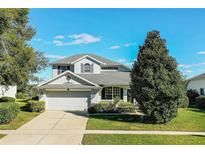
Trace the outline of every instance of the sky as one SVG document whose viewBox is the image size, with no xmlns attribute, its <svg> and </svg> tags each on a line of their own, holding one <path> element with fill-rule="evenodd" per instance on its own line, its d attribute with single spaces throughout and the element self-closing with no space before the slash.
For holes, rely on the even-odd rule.
<svg viewBox="0 0 205 154">
<path fill-rule="evenodd" d="M 170 55 L 176 59 L 178 63 L 178 68 L 186 78 L 189 78 L 205 72 L 205 9 L 31 9 L 29 16 L 30 18 L 30 24 L 37 32 L 35 36 L 31 41 L 32 46 L 39 51 L 43 51 L 50 62 L 56 61 L 65 57 L 82 53 L 93 53 L 115 61 L 120 62 L 130 67 L 132 66 L 138 52 L 139 45 L 142 45 L 146 37 L 147 32 L 154 30 L 160 31 L 161 37 L 166 39 Z M 52 75 L 52 71 L 49 66 L 47 69 L 38 73 L 38 76 L 43 79 L 49 79 Z"/>
</svg>

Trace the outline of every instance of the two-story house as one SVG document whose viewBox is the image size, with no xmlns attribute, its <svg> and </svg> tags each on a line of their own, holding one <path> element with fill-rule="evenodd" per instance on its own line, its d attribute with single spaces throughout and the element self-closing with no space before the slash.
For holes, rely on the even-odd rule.
<svg viewBox="0 0 205 154">
<path fill-rule="evenodd" d="M 127 101 L 128 97 L 128 92 L 130 80 L 130 69 L 124 65 L 102 57 L 92 54 L 80 54 L 65 58 L 51 64 L 52 68 L 52 78 L 47 81 L 40 84 L 36 87 L 42 92 L 41 100 L 46 100 L 46 109 L 49 110 L 86 110 L 93 103 L 97 103 L 102 100 L 112 101 L 114 97 L 119 96 L 122 100 Z"/>
</svg>

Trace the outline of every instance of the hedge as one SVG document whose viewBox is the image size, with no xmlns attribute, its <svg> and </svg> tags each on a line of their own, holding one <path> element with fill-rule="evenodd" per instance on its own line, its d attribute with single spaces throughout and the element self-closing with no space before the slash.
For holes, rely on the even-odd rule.
<svg viewBox="0 0 205 154">
<path fill-rule="evenodd" d="M 18 104 L 11 102 L 12 103 L 7 102 L 9 103 L 1 103 L 0 106 L 0 124 L 6 124 L 12 121 L 17 115 L 20 110 Z"/>
<path fill-rule="evenodd" d="M 117 103 L 117 112 L 121 112 L 119 113 L 124 112 L 134 112 L 135 111 L 135 107 L 131 102 L 127 102 L 119 101 L 121 102 Z"/>
<path fill-rule="evenodd" d="M 0 100 L 1 104 L 3 102 L 4 103 L 5 102 L 9 102 L 14 103 L 15 102 L 15 98 L 11 97 L 9 97 L 3 96 L 5 97 L 1 97 Z"/>
<path fill-rule="evenodd" d="M 21 99 L 28 99 L 29 98 L 28 94 L 20 92 L 16 94 L 16 98 Z"/>
<path fill-rule="evenodd" d="M 45 110 L 45 102 L 43 101 L 29 100 L 26 106 L 26 109 L 30 112 L 41 112 Z"/>
<path fill-rule="evenodd" d="M 116 113 L 129 112 L 133 112 L 135 111 L 135 107 L 132 103 L 128 102 L 126 102 L 120 101 L 120 102 L 116 104 L 112 102 L 106 101 L 102 101 L 99 103 L 93 104 L 88 108 L 88 112 L 91 113 Z"/>
<path fill-rule="evenodd" d="M 201 109 L 205 109 L 205 96 L 200 96 L 196 98 L 196 103 L 197 107 Z"/>
</svg>

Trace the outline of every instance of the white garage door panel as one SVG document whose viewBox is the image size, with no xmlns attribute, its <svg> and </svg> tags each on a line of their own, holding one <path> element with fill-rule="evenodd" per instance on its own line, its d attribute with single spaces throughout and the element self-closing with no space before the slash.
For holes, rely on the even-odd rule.
<svg viewBox="0 0 205 154">
<path fill-rule="evenodd" d="M 80 111 L 86 110 L 89 102 L 89 92 L 47 92 L 47 110 L 82 110 Z"/>
</svg>

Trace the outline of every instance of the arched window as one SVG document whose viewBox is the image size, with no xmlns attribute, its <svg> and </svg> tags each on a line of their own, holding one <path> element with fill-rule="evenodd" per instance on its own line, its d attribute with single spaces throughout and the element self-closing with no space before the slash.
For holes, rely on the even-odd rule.
<svg viewBox="0 0 205 154">
<path fill-rule="evenodd" d="M 91 67 L 89 63 L 86 63 L 84 66 L 84 72 L 91 72 Z"/>
</svg>

